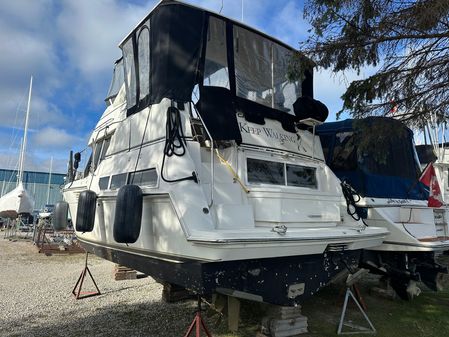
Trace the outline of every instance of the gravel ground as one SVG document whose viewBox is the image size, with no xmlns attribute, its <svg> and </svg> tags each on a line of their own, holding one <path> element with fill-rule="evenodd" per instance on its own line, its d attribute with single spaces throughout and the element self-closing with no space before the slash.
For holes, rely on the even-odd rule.
<svg viewBox="0 0 449 337">
<path fill-rule="evenodd" d="M 194 315 L 195 302 L 190 300 L 172 304 L 161 301 L 162 286 L 149 277 L 132 280 L 114 281 L 113 276 L 114 263 L 90 255 L 88 265 L 103 295 L 83 299 L 75 300 L 71 292 L 83 268 L 85 254 L 47 256 L 39 254 L 31 242 L 5 240 L 1 234 L 0 244 L 0 336 L 27 336 L 31 337 L 48 336 L 68 336 L 72 337 L 83 336 L 153 336 L 183 336 Z M 86 281 L 83 290 L 94 290 L 93 285 Z M 213 327 L 215 320 L 206 320 L 207 327 Z M 215 336 L 221 336 L 215 332 L 211 329 Z"/>
</svg>

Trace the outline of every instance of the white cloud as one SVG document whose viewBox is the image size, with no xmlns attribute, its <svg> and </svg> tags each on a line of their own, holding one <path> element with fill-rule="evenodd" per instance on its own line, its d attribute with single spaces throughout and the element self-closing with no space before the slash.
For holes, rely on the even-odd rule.
<svg viewBox="0 0 449 337">
<path fill-rule="evenodd" d="M 91 79 L 103 72 L 112 72 L 113 62 L 122 55 L 118 45 L 119 43 L 149 11 L 155 1 L 149 1 L 148 6 L 139 6 L 111 0 L 79 0 L 66 2 L 60 14 L 57 19 L 57 24 L 62 40 L 65 44 L 67 55 L 73 66 L 81 71 L 86 78 Z"/>
<path fill-rule="evenodd" d="M 81 143 L 84 139 L 76 135 L 69 133 L 65 130 L 61 129 L 57 129 L 52 127 L 46 127 L 36 132 L 32 133 L 31 136 L 32 146 L 41 150 L 48 149 L 69 149 L 75 144 Z"/>
</svg>

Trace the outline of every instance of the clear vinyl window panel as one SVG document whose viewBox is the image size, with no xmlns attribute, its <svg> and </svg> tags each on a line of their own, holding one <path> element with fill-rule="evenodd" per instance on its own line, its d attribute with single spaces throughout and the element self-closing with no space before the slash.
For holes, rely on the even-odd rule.
<svg viewBox="0 0 449 337">
<path fill-rule="evenodd" d="M 123 174 L 114 175 L 112 176 L 110 185 L 110 189 L 119 189 L 121 186 L 126 185 L 127 179 L 127 173 L 121 173 Z"/>
<path fill-rule="evenodd" d="M 236 94 L 241 97 L 248 99 L 267 106 L 272 107 L 273 103 L 272 99 L 273 95 L 272 76 L 272 42 L 257 34 L 240 27 L 234 25 L 234 56 L 236 84 Z"/>
<path fill-rule="evenodd" d="M 206 86 L 214 86 L 230 88 L 229 81 L 229 74 L 227 58 L 226 33 L 226 25 L 224 21 L 214 17 L 210 17 L 209 22 L 207 36 L 207 43 L 204 70 L 204 80 L 203 84 Z"/>
<path fill-rule="evenodd" d="M 287 186 L 303 187 L 312 188 L 317 188 L 316 168 L 289 164 L 286 164 L 287 180 Z"/>
<path fill-rule="evenodd" d="M 107 98 L 111 98 L 116 96 L 120 90 L 123 85 L 124 81 L 124 71 L 123 58 L 116 63 L 116 64 L 114 68 L 113 75 L 113 76 L 107 96 Z"/>
<path fill-rule="evenodd" d="M 123 52 L 124 63 L 125 77 L 126 93 L 127 103 L 127 108 L 130 109 L 136 105 L 136 77 L 134 57 L 134 52 L 133 47 L 132 38 L 129 38 L 123 46 L 122 50 Z"/>
<path fill-rule="evenodd" d="M 99 186 L 100 190 L 106 190 L 108 188 L 109 182 L 109 178 L 111 177 L 107 176 L 105 177 L 101 177 L 99 180 Z"/>
<path fill-rule="evenodd" d="M 129 184 L 132 184 L 140 186 L 146 186 L 153 187 L 157 186 L 158 176 L 158 175 L 155 168 L 152 169 L 144 170 L 143 171 L 131 172 L 129 176 Z"/>
<path fill-rule="evenodd" d="M 288 67 L 292 59 L 292 51 L 258 34 L 238 26 L 234 26 L 234 54 L 236 85 L 236 94 L 240 97 L 248 99 L 272 108 L 292 113 L 293 109 L 293 104 L 301 94 L 301 89 L 299 81 L 290 82 L 287 78 Z"/>
<path fill-rule="evenodd" d="M 138 37 L 138 53 L 139 75 L 139 100 L 143 99 L 149 95 L 150 87 L 150 32 L 149 27 L 147 22 L 147 25 L 143 26 L 139 32 Z"/>
<path fill-rule="evenodd" d="M 266 184 L 281 185 L 285 185 L 284 163 L 268 161 L 260 160 L 251 158 L 247 158 L 247 170 L 248 182 L 254 184 Z"/>
</svg>

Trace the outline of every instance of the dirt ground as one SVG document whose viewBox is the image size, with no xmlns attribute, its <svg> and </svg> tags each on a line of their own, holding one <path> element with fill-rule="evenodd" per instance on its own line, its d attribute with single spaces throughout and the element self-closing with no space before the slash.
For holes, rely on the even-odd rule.
<svg viewBox="0 0 449 337">
<path fill-rule="evenodd" d="M 169 305 L 161 300 L 162 287 L 150 277 L 140 278 L 136 280 L 113 281 L 113 264 L 92 255 L 89 259 L 89 266 L 100 288 L 102 295 L 76 301 L 71 295 L 71 291 L 83 267 L 84 254 L 47 256 L 38 253 L 32 242 L 5 240 L 0 232 L 0 336 L 16 337 L 29 336 L 108 336 L 153 336 L 183 336 L 194 315 L 195 303 L 192 299 Z M 423 290 L 422 294 L 410 302 L 383 298 L 370 293 L 369 289 L 376 283 L 374 277 L 368 277 L 361 283 L 360 288 L 367 307 L 367 313 L 377 330 L 377 336 L 393 337 L 398 336 L 449 336 L 449 278 L 445 277 L 443 291 L 435 293 L 420 285 Z M 328 286 L 302 305 L 302 313 L 308 317 L 309 333 L 301 336 L 336 336 L 345 290 L 340 286 Z M 205 321 L 214 337 L 254 337 L 260 329 L 260 323 L 267 306 L 242 300 L 239 330 L 235 333 L 228 332 L 225 318 L 211 311 L 205 312 Z M 352 302 L 348 308 L 347 321 L 366 326 Z M 86 291 L 93 285 L 86 282 Z M 446 256 L 442 261 L 447 264 L 449 260 Z"/>
</svg>

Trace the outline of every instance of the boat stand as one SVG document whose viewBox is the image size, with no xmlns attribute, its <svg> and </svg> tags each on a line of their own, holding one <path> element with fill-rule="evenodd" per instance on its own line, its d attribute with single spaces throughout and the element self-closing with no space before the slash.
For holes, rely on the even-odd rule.
<svg viewBox="0 0 449 337">
<path fill-rule="evenodd" d="M 77 300 L 79 299 L 101 295 L 101 293 L 89 269 L 87 264 L 89 252 L 86 252 L 85 264 L 84 268 L 79 277 L 72 291 L 73 296 L 74 295 Z M 88 273 L 96 289 L 96 291 L 84 292 L 81 290 L 87 273 Z"/>
<path fill-rule="evenodd" d="M 184 337 L 189 337 L 195 327 L 196 334 L 195 332 L 195 337 L 201 337 L 200 327 L 201 329 L 201 327 L 208 337 L 212 337 L 212 336 L 208 330 L 202 318 L 201 313 L 202 309 L 201 308 L 201 297 L 202 296 L 198 295 L 197 304 L 197 309 L 196 314 Z"/>
<path fill-rule="evenodd" d="M 352 292 L 349 286 L 347 286 L 342 312 L 337 332 L 338 335 L 349 334 L 360 334 L 364 333 L 369 334 L 374 334 L 377 332 L 361 305 L 357 299 Z M 344 323 L 349 297 L 351 297 L 355 303 L 370 327 L 368 328 L 348 323 Z M 348 326 L 358 331 L 342 332 L 343 325 Z"/>
</svg>

